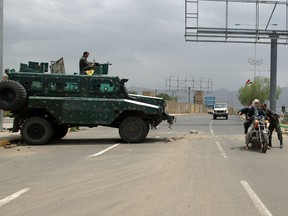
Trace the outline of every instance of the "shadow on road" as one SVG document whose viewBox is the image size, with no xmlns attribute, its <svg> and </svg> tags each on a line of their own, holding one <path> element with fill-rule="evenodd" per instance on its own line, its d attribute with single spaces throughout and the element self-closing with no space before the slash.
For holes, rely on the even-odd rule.
<svg viewBox="0 0 288 216">
<path fill-rule="evenodd" d="M 80 138 L 82 139 L 65 139 L 54 141 L 53 140 L 51 141 L 47 144 L 45 145 L 112 145 L 116 143 L 131 145 L 144 144 L 166 143 L 167 143 L 167 138 L 147 138 L 141 143 L 126 143 L 124 142 L 120 139 L 114 138 L 116 139 L 110 138 L 104 138 L 94 139 L 92 138 L 86 139 Z"/>
<path fill-rule="evenodd" d="M 249 148 L 247 151 L 246 146 L 242 145 L 244 146 L 238 147 L 232 147 L 229 149 L 234 150 L 236 149 L 237 150 L 248 152 L 258 153 L 263 154 L 261 150 L 261 149 L 256 148 L 249 146 Z M 270 150 L 268 149 L 266 153 Z"/>
</svg>

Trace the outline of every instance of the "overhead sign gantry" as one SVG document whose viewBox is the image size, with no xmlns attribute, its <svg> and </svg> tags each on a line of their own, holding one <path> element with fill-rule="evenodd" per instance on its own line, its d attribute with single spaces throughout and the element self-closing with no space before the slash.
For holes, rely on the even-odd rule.
<svg viewBox="0 0 288 216">
<path fill-rule="evenodd" d="M 205 42 L 245 43 L 249 43 L 270 44 L 272 38 L 278 39 L 278 44 L 288 44 L 288 19 L 287 8 L 288 4 L 287 0 L 283 1 L 240 0 L 186 0 L 185 5 L 185 37 L 186 41 Z"/>
<path fill-rule="evenodd" d="M 185 40 L 188 42 L 211 42 L 236 43 L 271 44 L 270 81 L 271 86 L 270 97 L 270 106 L 272 110 L 276 110 L 276 91 L 277 69 L 277 44 L 288 45 L 288 0 L 280 0 L 276 1 L 264 0 L 185 0 Z"/>
</svg>

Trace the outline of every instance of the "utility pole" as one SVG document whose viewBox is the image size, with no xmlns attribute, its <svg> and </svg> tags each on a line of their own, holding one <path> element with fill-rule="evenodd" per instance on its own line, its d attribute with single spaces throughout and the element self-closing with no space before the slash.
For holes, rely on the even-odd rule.
<svg viewBox="0 0 288 216">
<path fill-rule="evenodd" d="M 3 22 L 4 24 L 3 17 L 4 19 L 3 10 L 4 12 L 3 7 L 3 0 L 0 0 L 0 81 L 4 80 L 3 79 Z M 0 130 L 3 130 L 3 112 L 4 111 L 0 110 Z"/>
<path fill-rule="evenodd" d="M 191 102 L 190 97 L 191 99 L 191 87 L 188 87 L 188 101 L 189 105 Z"/>
</svg>

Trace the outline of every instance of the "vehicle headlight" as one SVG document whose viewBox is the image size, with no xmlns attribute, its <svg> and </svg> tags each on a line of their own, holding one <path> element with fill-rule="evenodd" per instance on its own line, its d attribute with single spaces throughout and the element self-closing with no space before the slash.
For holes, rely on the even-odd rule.
<svg viewBox="0 0 288 216">
<path fill-rule="evenodd" d="M 257 120 L 255 120 L 254 125 L 254 126 L 257 130 L 259 123 L 259 121 Z"/>
</svg>

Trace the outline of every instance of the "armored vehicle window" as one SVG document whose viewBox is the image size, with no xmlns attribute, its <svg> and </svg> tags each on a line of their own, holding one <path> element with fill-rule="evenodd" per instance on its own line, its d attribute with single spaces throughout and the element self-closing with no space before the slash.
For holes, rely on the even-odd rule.
<svg viewBox="0 0 288 216">
<path fill-rule="evenodd" d="M 29 79 L 18 80 L 25 88 L 26 89 L 29 91 L 42 91 L 43 87 L 43 81 L 42 77 L 33 77 L 33 81 L 29 76 Z"/>
<path fill-rule="evenodd" d="M 50 78 L 50 91 L 65 92 L 79 92 L 79 79 L 75 78 L 73 79 L 69 78 L 71 79 L 65 78 L 67 79 L 62 78 L 58 78 L 54 77 L 56 78 Z"/>
<path fill-rule="evenodd" d="M 114 93 L 115 91 L 115 87 L 112 82 L 111 80 L 106 80 L 92 79 L 90 83 L 90 92 L 93 93 Z"/>
</svg>

